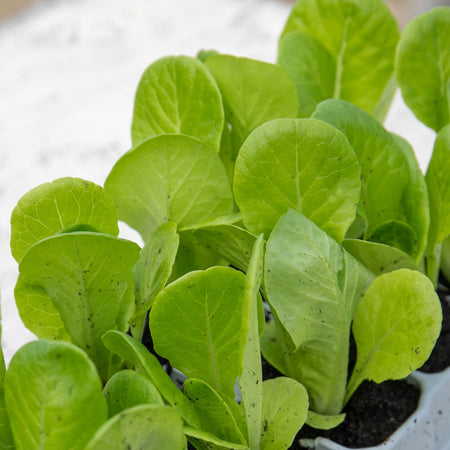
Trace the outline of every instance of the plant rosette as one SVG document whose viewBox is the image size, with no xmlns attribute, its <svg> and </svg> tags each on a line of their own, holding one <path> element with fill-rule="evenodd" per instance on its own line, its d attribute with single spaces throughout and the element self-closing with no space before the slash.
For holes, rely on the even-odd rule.
<svg viewBox="0 0 450 450">
<path fill-rule="evenodd" d="M 37 448 L 184 450 L 188 443 L 198 450 L 288 450 L 304 423 L 319 430 L 332 429 L 345 421 L 345 407 L 364 381 L 403 380 L 409 376 L 423 389 L 419 409 L 390 440 L 397 448 L 419 442 L 421 450 L 448 439 L 448 370 L 439 375 L 410 375 L 427 361 L 442 329 L 442 308 L 435 290 L 440 269 L 449 280 L 450 242 L 450 8 L 439 8 L 414 19 L 400 36 L 395 20 L 383 0 L 298 0 L 280 37 L 277 65 L 203 50 L 195 57 L 169 56 L 152 63 L 144 73 L 136 92 L 132 128 L 133 147 L 116 162 L 102 187 L 79 178 L 61 178 L 34 188 L 20 199 L 11 217 L 11 251 L 20 268 L 14 297 L 23 323 L 40 339 L 19 349 L 7 369 L 0 367 L 0 441 L 4 447 Z M 410 145 L 381 126 L 397 84 L 413 114 L 438 133 L 427 174 L 423 175 Z M 187 377 L 182 390 L 178 389 L 142 340 L 149 330 L 155 352 Z M 118 237 L 119 219 L 140 233 L 144 246 Z M 282 374 L 275 379 L 263 379 L 261 356 Z M 356 342 L 356 362 L 349 375 L 350 336 Z M 272 320 L 265 324 L 264 307 L 270 308 Z M 329 445 L 318 439 L 317 448 Z"/>
</svg>

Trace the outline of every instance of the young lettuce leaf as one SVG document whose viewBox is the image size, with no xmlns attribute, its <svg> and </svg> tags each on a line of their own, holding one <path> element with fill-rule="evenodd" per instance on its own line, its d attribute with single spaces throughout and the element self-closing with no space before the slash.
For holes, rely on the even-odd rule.
<svg viewBox="0 0 450 450">
<path fill-rule="evenodd" d="M 313 117 L 331 124 L 344 133 L 354 150 L 361 166 L 361 196 L 357 214 L 365 221 L 362 238 L 397 247 L 404 252 L 408 252 L 415 261 L 419 261 L 425 249 L 429 223 L 428 202 L 424 180 L 417 163 L 408 144 L 387 132 L 380 123 L 360 108 L 346 101 L 330 99 L 323 102 L 318 105 Z"/>
<path fill-rule="evenodd" d="M 273 379 L 265 380 L 263 384 L 263 432 L 260 450 L 287 450 L 291 446 L 295 436 L 306 420 L 308 408 L 308 395 L 306 389 L 299 383 L 293 379 L 285 377 L 281 377 Z M 258 446 L 253 448 L 257 450 Z"/>
<path fill-rule="evenodd" d="M 243 297 L 245 277 L 238 271 L 225 267 L 214 267 L 204 271 L 192 272 L 170 284 L 158 295 L 150 313 L 150 327 L 156 352 L 170 361 L 172 366 L 183 372 L 188 378 L 197 378 L 206 382 L 228 401 L 234 402 L 234 385 L 236 379 L 242 371 L 242 356 L 245 344 L 247 307 Z"/>
<path fill-rule="evenodd" d="M 132 140 L 134 145 L 150 137 L 165 134 L 183 134 L 195 137 L 201 140 L 218 152 L 224 123 L 224 115 L 221 96 L 218 88 L 212 76 L 202 63 L 196 58 L 185 56 L 172 56 L 160 59 L 149 66 L 143 75 L 136 92 L 132 127 Z"/>
<path fill-rule="evenodd" d="M 178 413 L 172 408 L 166 406 L 156 405 L 139 405 L 128 409 L 116 415 L 107 421 L 98 431 L 86 447 L 86 450 L 127 450 L 134 449 L 157 450 L 186 450 L 186 439 L 184 435 L 182 421 Z"/>
<path fill-rule="evenodd" d="M 70 343 L 42 340 L 28 343 L 13 356 L 6 374 L 5 383 L 5 400 L 17 449 L 53 448 L 58 449 L 66 448 L 83 450 L 96 431 L 107 420 L 107 407 L 102 392 L 102 385 L 94 365 L 83 351 Z"/>
<path fill-rule="evenodd" d="M 297 118 L 298 104 L 296 93 L 296 88 L 293 82 L 282 68 L 272 64 L 251 59 L 229 55 L 213 55 L 208 58 L 205 64 L 211 72 L 216 80 L 223 98 L 226 118 L 231 125 L 233 147 L 239 149 L 250 132 L 267 121 L 279 118 Z"/>
<path fill-rule="evenodd" d="M 384 2 L 380 0 L 301 0 L 296 3 L 288 19 L 281 36 L 278 62 L 294 80 L 297 87 L 302 114 L 308 115 L 313 111 L 315 104 L 327 98 L 337 98 L 348 100 L 381 119 L 394 93 L 395 85 L 392 81 L 396 46 L 399 38 L 399 32 L 395 19 Z M 370 40 L 370 50 L 366 43 Z M 314 64 L 308 64 L 312 59 Z"/>
<path fill-rule="evenodd" d="M 116 212 L 112 200 L 106 192 L 100 187 L 91 182 L 76 178 L 66 178 L 56 179 L 51 183 L 45 183 L 31 190 L 20 199 L 11 216 L 11 250 L 14 257 L 19 264 L 27 250 L 36 242 L 52 235 L 72 225 L 83 224 L 91 226 L 100 232 L 117 236 L 119 231 Z"/>
<path fill-rule="evenodd" d="M 236 163 L 234 186 L 235 199 L 241 211 L 244 223 L 250 232 L 256 234 L 263 233 L 267 237 L 279 219 L 290 207 L 300 211 L 339 242 L 343 240 L 348 228 L 354 220 L 360 193 L 360 176 L 359 165 L 353 150 L 344 135 L 334 127 L 314 119 L 277 119 L 269 122 L 254 130 L 241 148 Z"/>
<path fill-rule="evenodd" d="M 107 402 L 109 418 L 129 408 L 143 404 L 165 405 L 157 389 L 149 380 L 146 376 L 133 370 L 122 370 L 112 376 L 108 381 L 103 390 L 103 393 Z"/>
<path fill-rule="evenodd" d="M 447 6 L 434 9 L 411 20 L 403 31 L 398 45 L 396 61 L 396 75 L 404 101 L 418 118 L 426 125 L 438 132 L 441 128 L 450 123 L 450 10 Z"/>
<path fill-rule="evenodd" d="M 59 314 L 65 329 L 74 343 L 84 349 L 96 364 L 103 380 L 107 380 L 117 368 L 115 362 L 111 360 L 111 354 L 103 345 L 101 339 L 105 332 L 112 329 L 126 331 L 129 326 L 128 322 L 134 310 L 134 290 L 132 269 L 139 255 L 139 247 L 131 242 L 100 233 L 79 232 L 57 235 L 41 240 L 30 248 L 19 266 L 23 290 L 25 284 L 32 290 L 36 287 L 43 289 L 51 300 L 55 309 Z M 22 304 L 18 297 L 19 311 Z M 37 303 L 33 308 L 40 309 Z M 32 298 L 38 301 L 39 297 Z"/>
<path fill-rule="evenodd" d="M 174 222 L 179 228 L 187 227 L 233 213 L 232 195 L 227 175 L 218 155 L 209 147 L 197 139 L 183 135 L 165 135 L 148 139 L 137 146 L 123 156 L 115 165 L 105 181 L 105 188 L 113 199 L 120 219 L 138 231 L 146 242 L 158 226 L 166 222 Z"/>
<path fill-rule="evenodd" d="M 157 294 L 163 289 L 169 278 L 176 258 L 179 245 L 179 236 L 177 232 L 175 224 L 168 222 L 161 225 L 155 230 L 151 237 L 142 250 L 139 258 L 133 270 L 135 286 L 136 308 L 133 316 L 130 322 L 132 335 L 141 341 L 144 330 L 147 314 L 150 309 Z"/>
<path fill-rule="evenodd" d="M 347 388 L 346 402 L 364 379 L 372 380 L 378 383 L 390 379 L 402 379 L 424 364 L 432 350 L 441 330 L 442 312 L 439 299 L 430 280 L 419 272 L 406 269 L 402 269 L 379 276 L 374 280 L 364 294 L 356 309 L 353 321 L 353 333 L 357 347 L 357 358 L 355 367 Z"/>
<path fill-rule="evenodd" d="M 268 240 L 265 261 L 265 286 L 267 297 L 278 326 L 279 346 L 262 346 L 263 354 L 269 362 L 280 359 L 280 353 L 285 354 L 285 360 L 281 367 L 286 374 L 302 383 L 308 391 L 312 411 L 324 415 L 337 415 L 343 409 L 346 386 L 350 330 L 353 313 L 363 291 L 373 277 L 362 265 L 312 222 L 297 211 L 291 210 L 280 219 Z M 263 339 L 263 344 L 272 339 Z"/>
<path fill-rule="evenodd" d="M 450 125 L 446 125 L 438 134 L 435 142 L 433 151 L 426 175 L 426 180 L 428 188 L 430 203 L 430 212 L 431 220 L 428 238 L 428 242 L 426 259 L 428 276 L 436 285 L 438 277 L 441 251 L 441 243 L 446 237 L 450 235 L 450 183 L 449 179 L 450 167 Z"/>
</svg>

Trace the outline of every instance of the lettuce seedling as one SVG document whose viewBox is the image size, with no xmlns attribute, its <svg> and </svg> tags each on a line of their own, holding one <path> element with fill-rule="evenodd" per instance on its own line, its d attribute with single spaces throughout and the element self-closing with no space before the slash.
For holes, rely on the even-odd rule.
<svg viewBox="0 0 450 450">
<path fill-rule="evenodd" d="M 362 380 L 367 379 L 379 382 L 389 379 L 403 378 L 423 364 L 429 356 L 440 331 L 442 316 L 439 300 L 429 279 L 417 271 L 402 269 L 385 274 L 375 279 L 365 291 L 374 276 L 323 231 L 301 213 L 291 210 L 280 219 L 268 240 L 265 261 L 265 289 L 275 320 L 266 330 L 262 343 L 263 356 L 281 372 L 300 381 L 308 390 L 312 412 L 320 415 L 337 416 Z M 358 352 L 357 363 L 347 387 L 347 375 L 350 331 L 352 322 Z"/>
<path fill-rule="evenodd" d="M 309 118 L 318 103 L 328 98 L 343 99 L 351 102 L 382 120 L 387 112 L 395 90 L 394 69 L 394 57 L 399 35 L 397 22 L 383 0 L 300 0 L 295 4 L 285 26 L 279 43 L 278 64 L 286 70 L 296 84 L 300 107 L 300 116 Z"/>
<path fill-rule="evenodd" d="M 450 135 L 448 129 L 450 119 L 450 9 L 442 7 L 434 9 L 413 19 L 405 28 L 398 45 L 396 61 L 396 75 L 404 100 L 418 119 L 438 133 L 430 163 L 426 175 L 426 181 L 430 199 L 430 215 L 431 219 L 426 254 L 426 273 L 434 283 L 437 283 L 441 254 L 441 243 L 450 233 L 446 217 L 450 217 L 450 207 L 448 175 L 450 144 Z M 446 246 L 445 262 L 449 259 Z"/>
</svg>

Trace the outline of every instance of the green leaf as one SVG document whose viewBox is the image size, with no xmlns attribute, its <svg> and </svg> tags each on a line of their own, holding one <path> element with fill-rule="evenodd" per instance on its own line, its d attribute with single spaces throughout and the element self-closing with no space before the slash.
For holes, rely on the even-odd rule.
<svg viewBox="0 0 450 450">
<path fill-rule="evenodd" d="M 228 267 L 214 267 L 204 271 L 191 272 L 167 286 L 157 297 L 150 313 L 150 326 L 156 352 L 170 361 L 171 365 L 181 371 L 189 378 L 197 378 L 206 382 L 222 396 L 227 402 L 234 401 L 234 385 L 236 379 L 242 370 L 242 362 L 247 326 L 248 306 L 243 296 L 245 279 L 242 273 Z M 183 352 L 178 351 L 183 347 Z"/>
<path fill-rule="evenodd" d="M 114 371 L 111 355 L 102 344 L 101 337 L 107 331 L 113 329 L 124 331 L 128 330 L 128 322 L 134 310 L 133 280 L 132 269 L 139 255 L 139 247 L 134 243 L 99 233 L 82 232 L 78 233 L 61 234 L 41 240 L 29 249 L 19 266 L 19 271 L 25 283 L 43 288 L 51 299 L 55 308 L 60 315 L 66 331 L 71 336 L 72 342 L 84 349 L 96 364 L 103 380 L 108 379 L 110 370 Z"/>
<path fill-rule="evenodd" d="M 113 375 L 108 381 L 104 388 L 103 392 L 108 406 L 109 418 L 131 407 L 143 404 L 150 404 L 163 405 L 164 403 L 158 391 L 152 383 L 145 376 L 138 372 L 131 370 L 123 370 Z"/>
<path fill-rule="evenodd" d="M 251 233 L 257 234 L 262 233 L 267 237 L 281 216 L 290 208 L 299 210 L 339 242 L 343 240 L 345 234 L 355 217 L 360 192 L 359 165 L 355 155 L 345 136 L 335 128 L 314 119 L 279 119 L 267 123 L 255 130 L 244 143 L 237 158 L 234 185 L 235 199 L 241 211 L 244 223 Z"/>
<path fill-rule="evenodd" d="M 218 88 L 212 76 L 202 63 L 196 58 L 184 56 L 170 56 L 158 60 L 148 67 L 141 78 L 136 94 L 134 108 L 132 128 L 133 146 L 146 139 L 157 135 L 178 133 L 195 137 L 203 141 L 218 152 L 224 121 L 224 115 L 221 96 Z"/>
<path fill-rule="evenodd" d="M 447 281 L 449 281 L 450 279 L 450 236 L 449 236 L 442 241 L 442 249 L 440 263 L 440 269 L 442 272 Z"/>
<path fill-rule="evenodd" d="M 396 62 L 396 74 L 403 98 L 405 102 L 413 112 L 424 124 L 438 132 L 443 127 L 450 122 L 450 10 L 447 6 L 434 9 L 411 20 L 402 33 L 398 46 Z"/>
<path fill-rule="evenodd" d="M 207 429 L 221 440 L 232 442 L 245 445 L 246 441 L 239 428 L 237 420 L 229 406 L 215 390 L 204 381 L 190 378 L 185 381 L 183 389 L 186 395 L 201 411 L 204 417 L 205 422 L 207 421 L 209 425 Z"/>
<path fill-rule="evenodd" d="M 55 448 L 83 449 L 98 428 L 106 421 L 107 415 L 106 403 L 102 393 L 102 385 L 94 365 L 82 350 L 69 343 L 42 340 L 31 342 L 22 347 L 12 358 L 5 378 L 5 398 L 15 442 L 18 449 Z"/>
<path fill-rule="evenodd" d="M 264 409 L 263 410 L 263 431 L 260 450 L 283 450 L 287 449 L 291 446 L 296 434 L 306 421 L 308 409 L 308 395 L 305 388 L 299 383 L 291 378 L 281 377 L 264 381 L 263 386 Z"/>
<path fill-rule="evenodd" d="M 441 248 L 440 244 L 450 233 L 450 184 L 448 175 L 450 168 L 450 124 L 441 130 L 438 134 L 435 142 L 433 151 L 426 175 L 426 181 L 428 189 L 430 205 L 430 223 L 426 255 L 427 259 L 427 274 L 432 281 L 436 283 L 438 278 Z"/>
<path fill-rule="evenodd" d="M 344 133 L 355 151 L 361 167 L 361 197 L 357 212 L 367 221 L 367 227 L 364 233 L 365 239 L 369 238 L 380 224 L 393 220 L 411 225 L 417 235 L 418 242 L 416 247 L 413 243 L 407 246 L 416 248 L 413 258 L 420 257 L 423 253 L 428 225 L 428 217 L 426 213 L 427 201 L 423 184 L 417 163 L 409 153 L 411 150 L 407 144 L 387 132 L 379 122 L 358 107 L 342 100 L 327 100 L 318 105 L 313 117 L 331 124 Z"/>
<path fill-rule="evenodd" d="M 335 87 L 336 69 L 336 64 L 333 57 L 320 42 L 308 34 L 297 31 L 291 31 L 283 36 L 280 40 L 278 52 L 278 59 L 277 63 L 287 72 L 296 85 L 300 114 L 301 117 L 310 117 L 319 102 L 333 97 Z"/>
<path fill-rule="evenodd" d="M 31 190 L 20 199 L 11 216 L 11 252 L 18 263 L 22 260 L 27 250 L 35 243 L 40 240 L 55 234 L 68 226 L 79 224 L 89 225 L 104 233 L 117 236 L 119 231 L 116 212 L 112 201 L 108 194 L 100 187 L 91 182 L 76 178 L 62 178 L 49 183 L 43 184 Z"/>
<path fill-rule="evenodd" d="M 287 41 L 280 40 L 280 56 L 282 64 L 291 75 L 295 75 L 294 79 L 299 90 L 311 89 L 309 94 L 298 94 L 309 97 L 305 112 L 314 107 L 313 102 L 318 103 L 325 98 L 339 98 L 347 100 L 373 114 L 386 90 L 393 92 L 389 85 L 394 69 L 394 59 L 399 33 L 395 19 L 384 2 L 380 0 L 303 0 L 296 3 L 288 19 L 281 37 L 286 36 Z M 293 31 L 306 35 L 311 39 L 292 35 L 288 38 L 288 33 Z M 314 58 L 316 62 L 312 65 L 304 63 Z M 318 81 L 312 81 L 315 76 Z M 302 81 L 307 83 L 302 87 Z"/>
<path fill-rule="evenodd" d="M 223 260 L 220 255 L 213 252 L 199 241 L 194 234 L 193 230 L 179 231 L 180 242 L 175 262 L 172 269 L 172 273 L 169 282 L 171 282 L 190 272 L 197 270 L 203 270 L 213 266 L 224 265 L 228 265 L 228 262 Z"/>
<path fill-rule="evenodd" d="M 150 309 L 157 294 L 162 290 L 169 279 L 178 250 L 179 240 L 175 224 L 171 223 L 164 223 L 157 228 L 142 250 L 139 258 L 133 270 L 134 275 L 136 299 L 136 309 L 133 317 L 130 323 L 132 334 L 140 341 L 143 334 L 147 313 Z"/>
<path fill-rule="evenodd" d="M 278 222 L 267 244 L 265 263 L 265 288 L 272 311 L 292 340 L 292 343 L 283 343 L 283 348 L 290 351 L 287 355 L 289 375 L 302 383 L 309 392 L 312 411 L 320 414 L 333 415 L 340 413 L 343 406 L 347 376 L 347 369 L 350 329 L 353 313 L 360 296 L 372 277 L 370 273 L 323 231 L 304 216 L 291 209 Z"/>
<path fill-rule="evenodd" d="M 185 422 L 192 427 L 197 428 L 202 428 L 202 423 L 199 412 L 193 403 L 189 401 L 175 385 L 162 367 L 157 358 L 148 351 L 145 346 L 125 333 L 112 330 L 105 333 L 103 340 L 104 346 L 124 360 L 132 364 L 138 370 L 144 373 L 149 379 L 152 384 L 156 386 L 164 401 L 177 410 Z"/>
<path fill-rule="evenodd" d="M 25 276 L 20 273 L 14 291 L 15 302 L 23 324 L 40 339 L 47 339 L 71 341 L 71 337 L 66 330 L 60 314 L 53 304 L 51 297 L 43 287 L 30 284 L 25 281 Z"/>
<path fill-rule="evenodd" d="M 279 328 L 280 324 L 277 325 L 274 320 L 272 320 L 265 324 L 264 331 L 261 338 L 261 348 L 262 354 L 266 361 L 283 375 L 289 375 L 289 370 L 288 363 L 286 360 L 286 355 L 283 346 L 283 340 Z"/>
<path fill-rule="evenodd" d="M 208 58 L 205 64 L 212 73 L 218 84 L 223 98 L 226 116 L 232 127 L 232 131 L 238 141 L 234 143 L 236 148 L 240 147 L 242 143 L 255 128 L 270 120 L 281 118 L 296 118 L 298 110 L 295 85 L 283 69 L 275 65 L 251 59 L 229 55 L 213 55 Z"/>
<path fill-rule="evenodd" d="M 143 142 L 124 155 L 115 165 L 105 181 L 105 188 L 112 197 L 116 206 L 119 218 L 138 231 L 146 242 L 158 226 L 166 222 L 173 222 L 180 228 L 192 226 L 233 212 L 232 194 L 224 167 L 218 155 L 209 147 L 197 139 L 182 135 L 166 135 L 149 139 Z"/>
<path fill-rule="evenodd" d="M 242 271 L 246 272 L 248 267 L 253 247 L 257 238 L 256 236 L 245 229 L 233 223 L 214 223 L 216 224 L 205 225 L 195 229 L 193 233 L 196 239 L 208 249 L 214 253 L 221 256 L 225 260 L 230 262 L 233 266 Z"/>
<path fill-rule="evenodd" d="M 345 420 L 346 414 L 344 413 L 332 416 L 328 415 L 322 415 L 315 413 L 312 411 L 308 411 L 306 422 L 307 425 L 316 429 L 325 430 L 329 430 L 336 427 L 341 424 Z"/>
<path fill-rule="evenodd" d="M 413 259 L 407 254 L 396 248 L 388 245 L 356 239 L 345 239 L 342 244 L 346 251 L 347 251 L 370 270 L 374 275 L 379 275 L 399 269 L 404 268 L 415 270 L 417 269 L 417 265 Z"/>
<path fill-rule="evenodd" d="M 364 379 L 371 380 L 380 383 L 389 379 L 402 379 L 423 365 L 430 355 L 441 330 L 442 312 L 439 299 L 430 280 L 424 274 L 406 269 L 402 269 L 379 276 L 373 281 L 358 304 L 353 321 L 353 333 L 357 347 L 357 361 L 347 389 L 346 402 Z"/>
<path fill-rule="evenodd" d="M 5 364 L 3 353 L 1 345 L 0 346 L 0 449 L 14 449 L 15 447 L 9 418 L 8 413 L 6 408 L 4 392 L 5 377 L 5 373 L 6 369 Z M 0 336 L 2 331 L 1 326 L 1 316 L 0 319 Z M 1 344 L 1 338 L 0 341 Z"/>
<path fill-rule="evenodd" d="M 426 180 L 428 188 L 430 203 L 430 215 L 431 219 L 429 240 L 434 244 L 440 243 L 446 237 L 450 234 L 450 181 L 449 177 L 450 169 L 450 124 L 441 130 L 437 136 L 432 155 L 426 174 Z"/>
<path fill-rule="evenodd" d="M 157 450 L 163 449 L 172 450 L 184 450 L 186 447 L 186 439 L 184 435 L 182 421 L 178 413 L 170 407 L 157 405 L 139 405 L 121 412 L 110 419 L 99 429 L 87 446 L 85 450 L 125 450 L 134 449 Z"/>
<path fill-rule="evenodd" d="M 219 438 L 213 434 L 209 432 L 203 430 L 197 429 L 191 427 L 185 426 L 184 431 L 188 438 L 189 442 L 192 442 L 197 450 L 249 450 L 249 447 L 246 445 L 242 445 L 225 441 Z"/>
<path fill-rule="evenodd" d="M 409 183 L 404 193 L 403 202 L 405 208 L 405 212 L 408 222 L 416 232 L 417 240 L 416 263 L 421 261 L 426 248 L 430 223 L 430 213 L 429 198 L 426 180 L 419 165 L 412 147 L 406 140 L 399 136 L 392 133 L 391 134 L 406 158 L 409 166 L 409 170 L 410 174 Z"/>
<path fill-rule="evenodd" d="M 243 371 L 239 378 L 239 382 L 242 398 L 242 404 L 244 408 L 247 425 L 248 435 L 248 442 L 251 449 L 261 449 L 262 420 L 263 408 L 263 390 L 260 343 L 260 329 L 258 321 L 258 304 L 262 302 L 259 293 L 263 275 L 264 241 L 261 234 L 257 239 L 254 245 L 245 280 L 245 299 L 248 303 L 248 328 L 244 350 L 243 361 Z"/>
<path fill-rule="evenodd" d="M 416 254 L 417 250 L 417 236 L 413 228 L 406 223 L 393 220 L 379 224 L 373 231 L 368 240 L 397 248 L 407 254 Z"/>
</svg>

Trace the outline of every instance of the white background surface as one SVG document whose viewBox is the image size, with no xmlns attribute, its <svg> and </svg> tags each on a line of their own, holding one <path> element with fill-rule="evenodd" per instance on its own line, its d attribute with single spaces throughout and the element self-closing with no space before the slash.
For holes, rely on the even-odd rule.
<svg viewBox="0 0 450 450">
<path fill-rule="evenodd" d="M 139 78 L 146 67 L 158 57 L 173 54 L 185 54 L 193 56 L 202 48 L 275 62 L 278 37 L 292 5 L 279 0 L 48 0 L 32 7 L 0 24 L 0 280 L 3 327 L 3 346 L 7 362 L 19 347 L 35 337 L 21 325 L 14 302 L 13 291 L 17 275 L 17 266 L 9 251 L 9 223 L 11 212 L 20 197 L 34 186 L 65 176 L 76 176 L 102 184 L 116 160 L 130 147 L 130 128 L 134 94 Z M 397 95 L 385 125 L 408 139 L 415 149 L 422 168 L 426 169 L 435 134 L 415 119 Z M 125 231 L 125 235 L 131 238 L 135 234 Z"/>
</svg>

